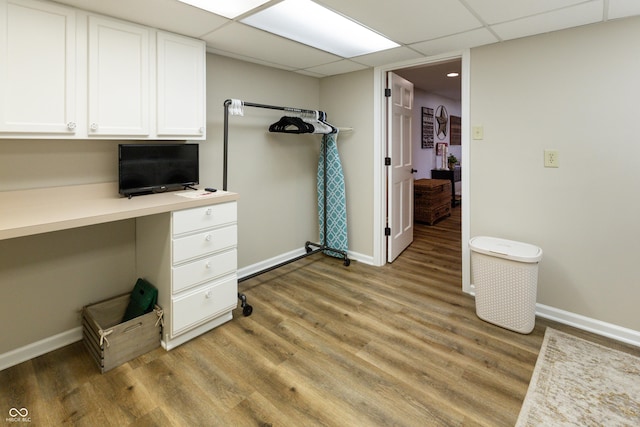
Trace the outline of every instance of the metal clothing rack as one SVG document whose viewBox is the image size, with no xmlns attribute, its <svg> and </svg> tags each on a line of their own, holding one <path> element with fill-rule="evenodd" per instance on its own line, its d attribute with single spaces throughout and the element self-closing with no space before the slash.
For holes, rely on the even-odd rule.
<svg viewBox="0 0 640 427">
<path fill-rule="evenodd" d="M 324 172 L 323 176 L 324 196 L 323 201 L 324 207 L 323 212 L 324 216 L 323 227 L 323 241 L 319 243 L 314 243 L 308 240 L 305 244 L 305 249 L 306 253 L 262 270 L 243 277 L 237 281 L 241 282 L 299 260 L 322 251 L 330 251 L 339 254 L 343 257 L 343 263 L 346 267 L 350 265 L 350 260 L 346 252 L 326 245 L 327 233 L 327 196 L 326 192 L 327 180 L 327 159 L 326 144 L 324 144 L 323 149 Z M 227 190 L 228 151 L 229 137 L 228 139 L 229 107 L 232 102 L 231 98 L 224 101 L 224 142 L 223 155 L 223 190 Z M 243 107 L 250 107 L 277 110 L 300 114 L 316 114 L 317 110 L 302 109 L 298 108 L 276 106 L 242 101 Z M 244 316 L 249 316 L 252 311 L 252 307 L 248 305 L 244 294 L 238 293 L 238 297 L 241 301 Z"/>
</svg>

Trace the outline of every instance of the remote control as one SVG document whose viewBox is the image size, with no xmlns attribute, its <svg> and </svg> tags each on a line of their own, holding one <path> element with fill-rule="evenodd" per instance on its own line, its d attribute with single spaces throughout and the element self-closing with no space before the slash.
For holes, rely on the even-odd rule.
<svg viewBox="0 0 640 427">
<path fill-rule="evenodd" d="M 205 187 L 205 191 L 210 192 L 215 192 L 218 190 L 214 188 L 207 187 L 206 189 Z"/>
</svg>

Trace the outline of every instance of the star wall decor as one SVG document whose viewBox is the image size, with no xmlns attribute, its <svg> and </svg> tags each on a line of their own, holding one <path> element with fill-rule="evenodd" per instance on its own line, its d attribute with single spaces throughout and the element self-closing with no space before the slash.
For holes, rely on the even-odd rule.
<svg viewBox="0 0 640 427">
<path fill-rule="evenodd" d="M 438 139 L 444 139 L 447 134 L 448 114 L 445 106 L 441 105 L 437 107 L 436 112 L 437 129 L 436 134 L 437 132 Z"/>
</svg>

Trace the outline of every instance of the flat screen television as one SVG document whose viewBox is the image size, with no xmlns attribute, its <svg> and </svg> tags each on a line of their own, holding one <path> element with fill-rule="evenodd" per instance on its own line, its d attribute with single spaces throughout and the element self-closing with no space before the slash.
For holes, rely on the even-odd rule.
<svg viewBox="0 0 640 427">
<path fill-rule="evenodd" d="M 189 188 L 199 183 L 199 144 L 176 143 L 174 144 L 119 144 L 119 194 L 129 197 L 139 195 L 163 192 Z"/>
</svg>

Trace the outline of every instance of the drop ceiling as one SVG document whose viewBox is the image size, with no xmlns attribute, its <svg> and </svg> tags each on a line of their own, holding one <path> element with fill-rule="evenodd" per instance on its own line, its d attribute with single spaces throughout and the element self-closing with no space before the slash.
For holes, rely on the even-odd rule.
<svg viewBox="0 0 640 427">
<path fill-rule="evenodd" d="M 173 0 L 57 0 L 61 3 L 193 37 L 206 41 L 208 52 L 317 77 L 323 77 L 440 54 L 563 29 L 632 16 L 640 15 L 640 0 L 401 0 L 373 2 L 369 0 L 317 0 L 317 2 L 370 28 L 398 43 L 399 47 L 372 54 L 349 58 L 342 57 L 262 31 L 238 21 L 281 0 L 272 0 L 252 11 L 233 19 L 228 19 Z"/>
</svg>

